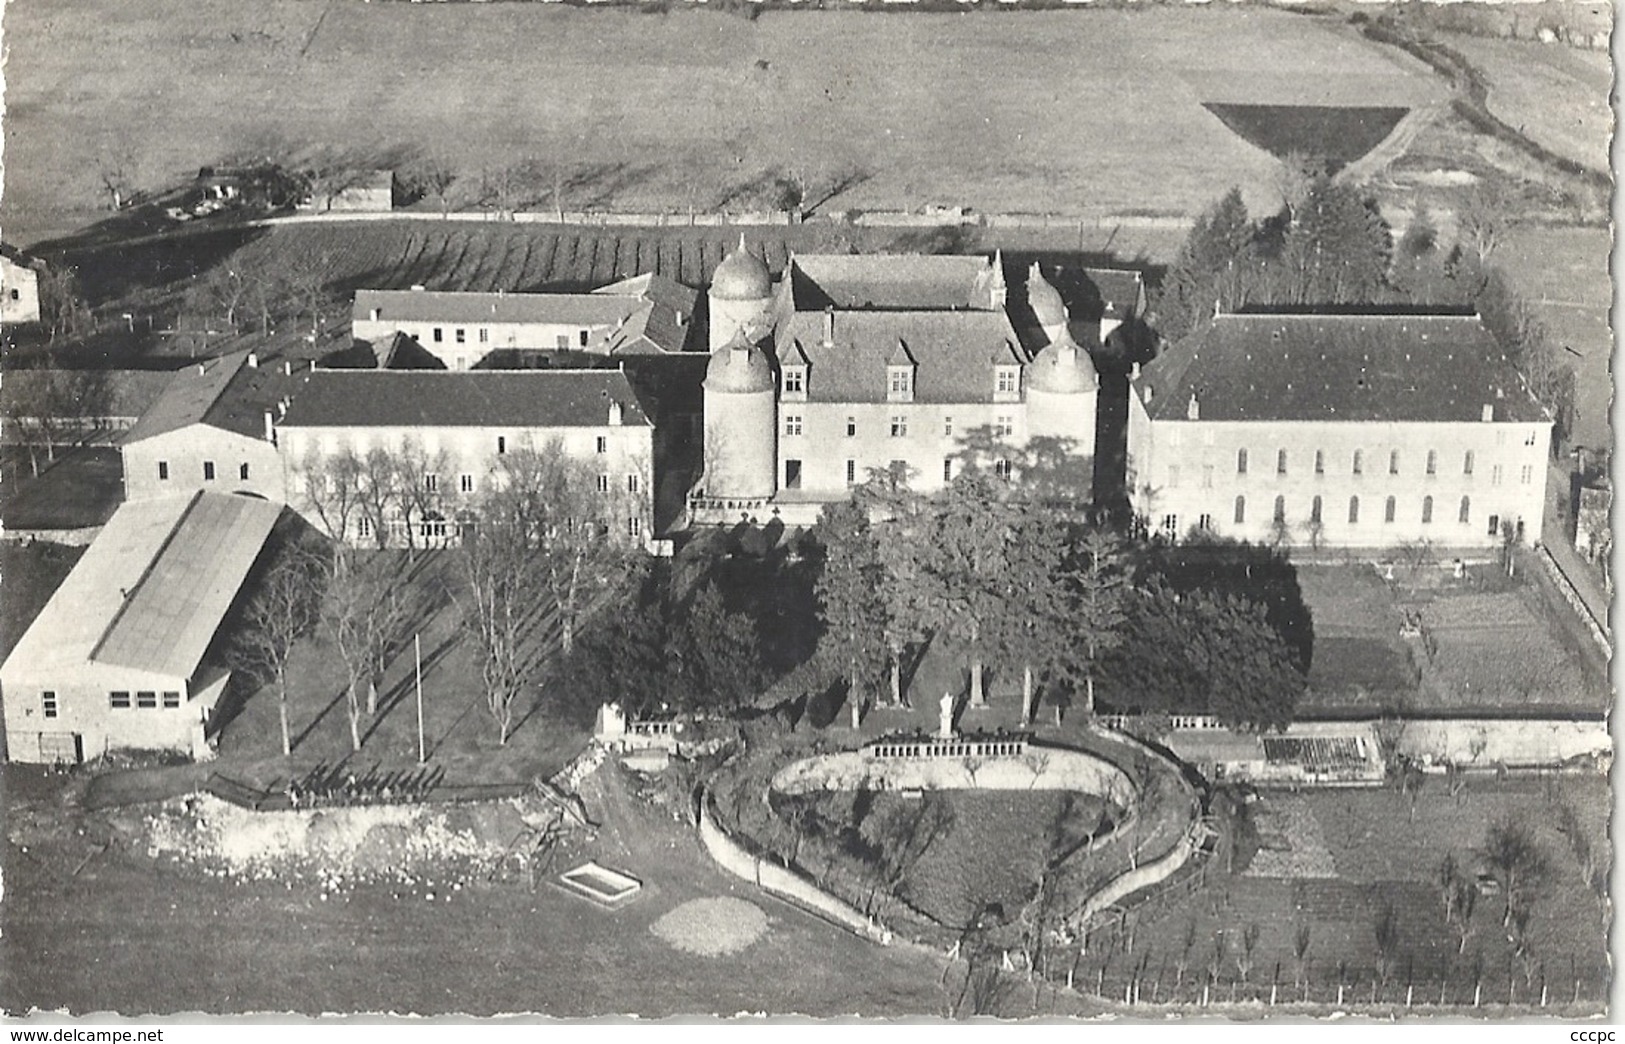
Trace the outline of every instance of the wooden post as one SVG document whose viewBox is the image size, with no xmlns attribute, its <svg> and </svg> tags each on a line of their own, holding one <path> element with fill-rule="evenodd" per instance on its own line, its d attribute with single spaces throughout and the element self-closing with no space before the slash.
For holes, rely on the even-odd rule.
<svg viewBox="0 0 1625 1044">
<path fill-rule="evenodd" d="M 1343 1005 L 1344 997 L 1344 984 L 1339 981 L 1336 1004 L 1340 1007 Z"/>
</svg>

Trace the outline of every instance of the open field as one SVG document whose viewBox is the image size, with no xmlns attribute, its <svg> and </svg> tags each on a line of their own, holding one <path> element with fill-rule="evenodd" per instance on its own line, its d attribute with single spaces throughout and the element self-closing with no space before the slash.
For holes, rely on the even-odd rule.
<svg viewBox="0 0 1625 1044">
<path fill-rule="evenodd" d="M 1251 815 L 1268 833 L 1251 869 L 1231 877 L 1212 868 L 1207 887 L 1182 900 L 1148 906 L 1138 922 L 1133 958 L 1117 951 L 1108 967 L 1108 984 L 1126 976 L 1132 960 L 1145 960 L 1146 978 L 1156 975 L 1171 983 L 1186 934 L 1195 928 L 1183 995 L 1199 993 L 1221 936 L 1226 947 L 1216 969 L 1216 998 L 1225 998 L 1240 972 L 1236 962 L 1248 924 L 1259 925 L 1249 985 L 1239 988 L 1239 997 L 1268 996 L 1271 981 L 1279 981 L 1282 1001 L 1295 998 L 1295 944 L 1299 925 L 1308 925 L 1307 973 L 1314 1001 L 1330 1001 L 1340 980 L 1350 988 L 1349 999 L 1367 1000 L 1380 967 L 1374 925 L 1385 904 L 1395 912 L 1396 940 L 1387 984 L 1378 996 L 1403 1003 L 1407 980 L 1417 984 L 1416 1003 L 1436 1003 L 1442 987 L 1453 1004 L 1471 1004 L 1474 965 L 1481 965 L 1485 1003 L 1505 1002 L 1513 979 L 1518 1000 L 1536 1001 L 1543 977 L 1555 1004 L 1571 1001 L 1577 979 L 1582 1000 L 1605 1003 L 1609 981 L 1606 909 L 1585 883 L 1569 843 L 1552 825 L 1558 803 L 1573 806 L 1594 850 L 1606 848 L 1609 791 L 1605 776 L 1583 775 L 1545 781 L 1472 782 L 1457 801 L 1435 782 L 1423 789 L 1412 817 L 1397 790 L 1320 790 L 1296 794 L 1268 791 Z M 1536 893 L 1530 925 L 1532 983 L 1504 937 L 1499 896 L 1479 897 L 1464 953 L 1458 954 L 1459 939 L 1445 921 L 1434 873 L 1447 854 L 1469 875 L 1479 870 L 1475 849 L 1483 844 L 1487 827 L 1508 817 L 1531 826 L 1550 869 Z"/>
<path fill-rule="evenodd" d="M 41 452 L 41 473 L 36 477 L 31 475 L 26 452 L 10 449 L 6 451 L 5 485 L 7 490 L 0 515 L 6 528 L 17 530 L 42 529 L 77 529 L 102 525 L 111 517 L 123 498 L 123 464 L 117 446 L 58 446 L 55 463 L 48 463 Z"/>
<path fill-rule="evenodd" d="M 1609 169 L 1608 154 L 1614 120 L 1608 101 L 1613 78 L 1608 53 L 1524 40 L 1505 40 L 1451 33 L 1444 38 L 1448 45 L 1464 54 L 1483 75 L 1489 86 L 1487 101 L 1490 111 L 1548 149 L 1600 172 Z"/>
<path fill-rule="evenodd" d="M 585 854 L 641 879 L 644 891 L 629 906 L 611 913 L 550 885 L 472 883 L 453 893 L 441 887 L 433 900 L 383 884 L 328 895 L 318 886 L 224 880 L 148 858 L 138 836 L 144 808 L 80 818 L 59 778 L 8 765 L 3 778 L 8 841 L 0 858 L 8 891 L 0 915 L 0 1006 L 9 1011 L 46 1010 L 145 1012 L 395 1012 L 488 1014 L 517 1011 L 576 1018 L 615 1013 L 658 1016 L 758 1012 L 872 1016 L 933 1015 L 939 1011 L 941 960 L 904 946 L 882 947 L 769 899 L 711 865 L 688 829 L 628 797 L 612 765 L 603 767 L 582 793 L 592 816 L 603 824 Z M 733 895 L 760 906 L 768 921 L 765 936 L 738 954 L 709 958 L 681 952 L 649 930 L 663 915 L 693 899 Z"/>
<path fill-rule="evenodd" d="M 156 190 L 231 152 L 332 145 L 387 159 L 415 149 L 450 157 L 468 175 L 531 158 L 545 167 L 564 156 L 571 205 L 686 208 L 753 204 L 780 171 L 800 172 L 814 201 L 849 180 L 827 207 L 874 209 L 948 202 L 990 211 L 1193 213 L 1235 182 L 1261 198 L 1273 192 L 1273 160 L 1232 135 L 1200 103 L 1419 105 L 1442 97 L 1443 87 L 1417 62 L 1362 40 L 1338 20 L 1263 8 L 877 14 L 865 12 L 768 12 L 755 21 L 681 8 L 666 15 L 545 5 L 418 5 L 274 0 L 245 7 L 230 0 L 158 0 L 136 9 L 112 0 L 24 0 L 9 9 L 7 237 L 30 242 L 81 225 L 106 199 L 98 178 L 101 156 L 127 151 L 136 185 Z"/>
<path fill-rule="evenodd" d="M 1608 228 L 1574 227 L 1514 227 L 1503 237 L 1492 262 L 1508 271 L 1517 290 L 1531 302 L 1553 340 L 1571 350 L 1565 359 L 1576 368 L 1578 379 L 1578 415 L 1573 443 L 1593 448 L 1613 446 L 1614 432 L 1610 417 L 1613 389 L 1612 351 L 1614 342 L 1608 319 L 1613 299 L 1613 282 L 1609 273 L 1611 242 Z"/>
</svg>

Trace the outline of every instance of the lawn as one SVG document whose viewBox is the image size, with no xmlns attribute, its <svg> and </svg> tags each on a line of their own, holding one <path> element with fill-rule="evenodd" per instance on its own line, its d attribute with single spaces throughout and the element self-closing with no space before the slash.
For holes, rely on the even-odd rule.
<svg viewBox="0 0 1625 1044">
<path fill-rule="evenodd" d="M 683 7 L 664 15 L 537 4 L 431 5 L 161 0 L 134 8 L 111 0 L 24 0 L 9 9 L 7 237 L 26 243 L 82 225 L 103 204 L 99 158 L 126 151 L 138 186 L 166 186 L 228 153 L 324 142 L 387 163 L 405 148 L 451 156 L 472 185 L 482 172 L 529 158 L 568 157 L 571 205 L 674 208 L 761 205 L 765 186 L 781 171 L 800 171 L 815 201 L 847 182 L 827 206 L 870 209 L 958 203 L 984 211 L 1189 214 L 1234 182 L 1263 199 L 1273 194 L 1273 160 L 1228 132 L 1200 103 L 1419 105 L 1443 96 L 1442 86 L 1418 62 L 1360 39 L 1338 18 L 1256 8 L 885 14 L 856 11 L 770 11 L 753 21 Z"/>
<path fill-rule="evenodd" d="M 459 610 L 445 595 L 445 584 L 455 583 L 452 552 L 419 552 L 417 563 L 407 563 L 405 552 L 383 552 L 396 559 L 405 576 L 407 593 L 420 607 L 413 615 L 422 650 L 424 735 L 430 765 L 444 767 L 448 784 L 524 783 L 537 776 L 551 776 L 584 746 L 588 738 L 587 721 L 563 709 L 564 695 L 539 685 L 520 698 L 514 710 L 515 725 L 506 745 L 499 746 L 496 725 L 485 701 L 475 649 L 463 628 Z M 348 757 L 359 775 L 377 763 L 386 769 L 409 768 L 417 763 L 416 662 L 410 635 L 396 651 L 380 684 L 377 717 L 363 717 L 361 752 L 352 752 L 344 689 L 343 664 L 322 630 L 297 646 L 289 668 L 290 716 L 294 745 L 292 758 L 281 757 L 276 690 L 268 686 L 250 694 L 222 731 L 217 772 L 275 790 L 318 763 L 332 765 Z"/>
<path fill-rule="evenodd" d="M 1389 702 L 1415 689 L 1415 675 L 1410 652 L 1399 633 L 1401 615 L 1388 588 L 1377 572 L 1368 566 L 1305 566 L 1298 568 L 1298 581 L 1313 620 L 1314 642 L 1306 707 Z"/>
<path fill-rule="evenodd" d="M 43 463 L 38 477 L 30 476 L 26 460 L 8 469 L 8 483 L 15 491 L 7 493 L 0 515 L 6 528 L 14 530 L 48 529 L 76 529 L 100 526 L 110 518 L 123 499 L 123 481 L 122 458 L 116 446 L 84 446 L 80 447 L 57 447 L 55 463 Z"/>
<path fill-rule="evenodd" d="M 83 553 L 83 548 L 44 542 L 21 543 L 6 541 L 0 543 L 0 584 L 4 584 L 4 597 L 0 599 L 0 660 L 7 656 Z"/>
<path fill-rule="evenodd" d="M 1334 999 L 1339 980 L 1350 988 L 1349 999 L 1367 1000 L 1379 965 L 1374 926 L 1383 908 L 1393 909 L 1396 932 L 1390 983 L 1378 996 L 1402 1003 L 1407 979 L 1417 984 L 1416 1003 L 1436 1003 L 1442 986 L 1453 1003 L 1471 1003 L 1474 965 L 1482 961 L 1485 1003 L 1507 1000 L 1510 972 L 1523 1002 L 1535 1000 L 1544 975 L 1554 1002 L 1569 1002 L 1578 978 L 1582 1000 L 1604 1005 L 1609 981 L 1606 911 L 1584 882 L 1568 841 L 1552 826 L 1559 802 L 1573 806 L 1594 847 L 1605 849 L 1610 798 L 1606 777 L 1587 775 L 1548 781 L 1472 782 L 1457 802 L 1436 781 L 1424 787 L 1412 818 L 1404 798 L 1392 790 L 1269 791 L 1251 813 L 1265 831 L 1265 845 L 1245 872 L 1232 876 L 1213 866 L 1205 887 L 1182 899 L 1148 905 L 1137 922 L 1133 955 L 1114 949 L 1107 973 L 1108 985 L 1127 977 L 1132 963 L 1144 961 L 1144 976 L 1172 983 L 1182 950 L 1187 956 L 1184 997 L 1200 993 L 1200 979 L 1216 978 L 1216 997 L 1228 998 L 1249 925 L 1258 925 L 1249 983 L 1237 986 L 1241 997 L 1267 995 L 1271 981 L 1282 982 L 1281 1000 L 1295 999 L 1295 952 L 1299 926 L 1308 925 L 1309 998 L 1323 1002 Z M 1446 924 L 1434 874 L 1448 854 L 1469 874 L 1480 868 L 1474 854 L 1490 824 L 1509 818 L 1531 825 L 1550 869 L 1537 891 L 1529 930 L 1536 978 L 1532 987 L 1504 936 L 1497 897 L 1480 897 L 1464 954 L 1457 955 L 1459 940 Z M 1222 936 L 1224 949 L 1215 971 L 1211 966 Z"/>
</svg>

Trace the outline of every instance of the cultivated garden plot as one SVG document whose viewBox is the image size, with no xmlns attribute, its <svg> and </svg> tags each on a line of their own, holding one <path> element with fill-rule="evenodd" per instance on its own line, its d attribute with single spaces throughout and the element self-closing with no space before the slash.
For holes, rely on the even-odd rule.
<svg viewBox="0 0 1625 1044">
<path fill-rule="evenodd" d="M 1481 594 L 1459 594 L 1434 600 L 1423 610 L 1426 627 L 1437 643 L 1437 651 L 1426 668 L 1427 687 L 1441 705 L 1483 706 L 1545 703 L 1567 705 L 1592 703 L 1589 683 L 1574 656 L 1554 639 L 1548 624 L 1531 610 L 1523 589 Z"/>
</svg>

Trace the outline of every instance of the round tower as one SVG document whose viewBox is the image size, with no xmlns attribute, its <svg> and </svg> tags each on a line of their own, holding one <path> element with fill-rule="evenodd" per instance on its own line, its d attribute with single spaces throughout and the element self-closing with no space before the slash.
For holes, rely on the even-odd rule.
<svg viewBox="0 0 1625 1044">
<path fill-rule="evenodd" d="M 1086 350 L 1077 344 L 1067 331 L 1064 309 L 1058 337 L 1038 352 L 1025 370 L 1028 439 L 1053 439 L 1063 442 L 1071 456 L 1093 459 L 1096 451 L 1096 416 L 1099 376 Z"/>
<path fill-rule="evenodd" d="M 713 353 L 731 343 L 741 330 L 751 342 L 760 341 L 770 330 L 772 287 L 770 273 L 762 260 L 748 251 L 742 234 L 738 247 L 720 263 L 714 273 L 708 293 L 709 323 L 709 347 Z"/>
<path fill-rule="evenodd" d="M 767 353 L 739 329 L 728 343 L 712 352 L 704 382 L 704 496 L 722 499 L 758 499 L 771 497 L 776 492 L 776 380 Z"/>
</svg>

